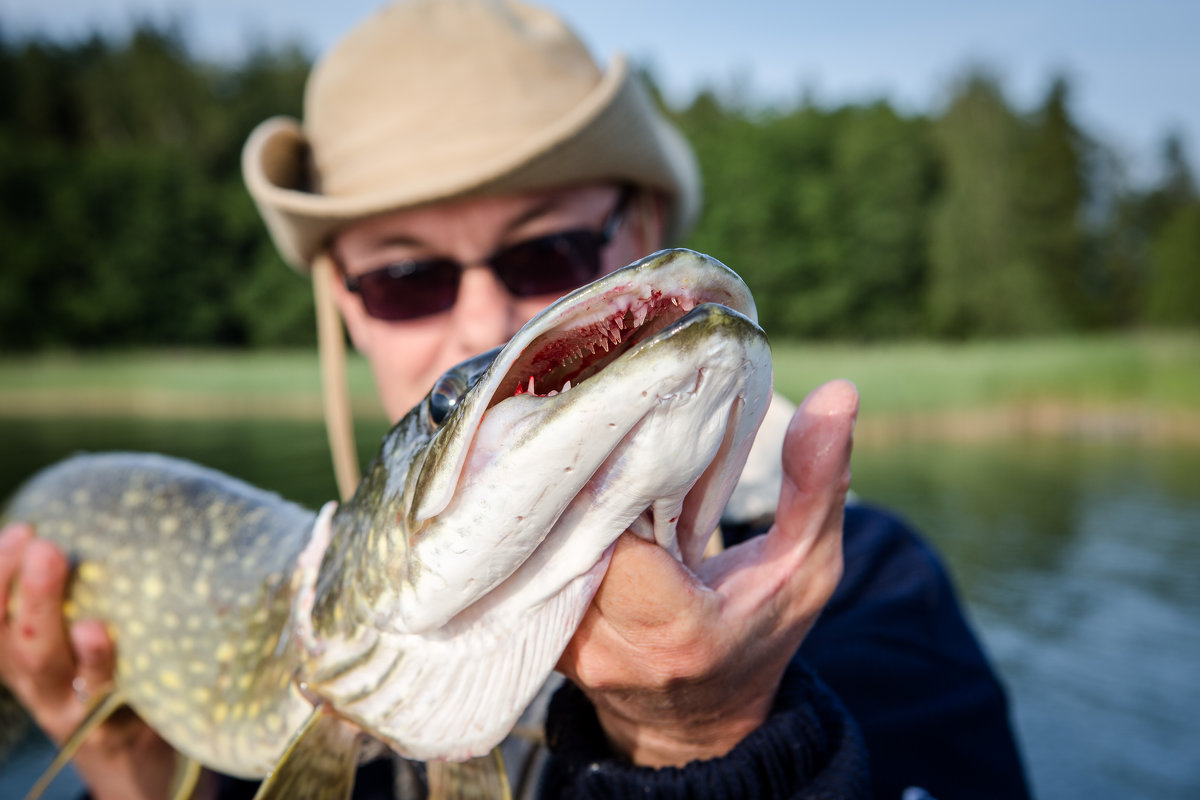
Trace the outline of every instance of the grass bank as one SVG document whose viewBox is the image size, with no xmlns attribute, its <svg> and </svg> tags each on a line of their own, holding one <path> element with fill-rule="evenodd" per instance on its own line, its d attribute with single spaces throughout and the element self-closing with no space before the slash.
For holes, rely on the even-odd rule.
<svg viewBox="0 0 1200 800">
<path fill-rule="evenodd" d="M 150 350 L 89 353 L 57 353 L 34 356 L 0 357 L 0 416 L 149 416 L 163 418 L 199 418 L 217 416 L 276 416 L 290 418 L 320 418 L 321 410 L 319 367 L 315 351 Z M 360 358 L 351 355 L 348 372 L 353 402 L 359 413 L 381 415 L 367 364 Z"/>
<path fill-rule="evenodd" d="M 773 343 L 777 390 L 798 401 L 815 385 L 838 376 L 854 380 L 862 395 L 859 437 L 1004 434 L 1018 432 L 1179 437 L 1200 441 L 1200 334 L 1132 335 L 951 344 L 926 342 L 864 345 L 792 342 Z M 319 376 L 314 352 L 147 351 L 114 353 L 0 357 L 0 416 L 152 416 L 170 418 L 217 416 L 271 416 L 314 419 L 320 416 Z M 359 414 L 380 415 L 368 369 L 362 360 L 352 356 L 349 366 L 351 393 Z"/>
<path fill-rule="evenodd" d="M 782 343 L 774 346 L 776 389 L 797 400 L 813 386 L 838 376 L 855 381 L 862 397 L 858 438 L 932 437 L 979 438 L 1023 434 L 1133 437 L 1160 440 L 1180 439 L 1200 443 L 1200 332 L 960 343 L 911 343 L 868 345 Z"/>
</svg>

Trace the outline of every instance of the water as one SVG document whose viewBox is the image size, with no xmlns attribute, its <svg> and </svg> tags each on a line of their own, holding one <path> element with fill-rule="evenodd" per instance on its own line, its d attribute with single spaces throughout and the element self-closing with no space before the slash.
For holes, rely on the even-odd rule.
<svg viewBox="0 0 1200 800">
<path fill-rule="evenodd" d="M 1028 441 L 1001 445 L 894 445 L 879 449 L 860 448 L 855 457 L 855 486 L 865 496 L 901 510 L 936 542 L 949 561 L 980 634 L 1009 686 L 1016 722 L 1035 789 L 1041 798 L 1200 798 L 1200 522 L 1200 449 L 1149 448 L 1090 442 Z"/>
<path fill-rule="evenodd" d="M 899 510 L 935 541 L 950 564 L 974 622 L 1010 690 L 1015 720 L 1037 796 L 1044 798 L 1200 798 L 1200 510 L 1200 449 L 1057 440 L 991 444 L 896 444 L 857 448 L 853 483 L 861 496 Z M 322 426 L 316 423 L 245 421 L 0 421 L 0 437 L 6 456 L 0 464 L 0 497 L 37 468 L 78 450 L 135 449 L 178 454 L 232 473 L 315 508 L 335 494 Z M 364 457 L 374 451 L 384 427 L 374 422 L 358 427 L 359 448 Z"/>
<path fill-rule="evenodd" d="M 318 423 L 299 421 L 270 421 L 250 419 L 202 421 L 85 419 L 63 420 L 0 420 L 0 440 L 6 456 L 0 462 L 0 497 L 6 497 L 22 480 L 38 468 L 80 451 L 126 450 L 159 452 L 187 458 L 245 479 L 257 485 L 314 508 L 337 495 L 323 426 Z M 356 430 L 359 451 L 364 460 L 376 451 L 387 426 L 380 422 L 358 423 Z"/>
</svg>

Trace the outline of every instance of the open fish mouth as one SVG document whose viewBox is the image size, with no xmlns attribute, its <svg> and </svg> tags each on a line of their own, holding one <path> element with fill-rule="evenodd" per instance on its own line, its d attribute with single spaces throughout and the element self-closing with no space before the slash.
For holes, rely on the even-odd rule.
<svg viewBox="0 0 1200 800">
<path fill-rule="evenodd" d="M 555 316 L 553 327 L 538 335 L 522 349 L 497 383 L 497 390 L 489 403 L 489 407 L 509 397 L 527 393 L 542 397 L 552 396 L 578 385 L 645 341 L 668 329 L 698 306 L 711 303 L 734 309 L 753 320 L 754 306 L 721 285 L 683 285 L 665 289 L 627 283 L 619 283 L 598 296 L 586 296 L 577 304 L 571 304 L 568 297 Z"/>
<path fill-rule="evenodd" d="M 499 586 L 534 603 L 593 566 L 624 529 L 654 540 L 694 567 L 739 473 L 770 394 L 770 356 L 749 291 L 735 273 L 714 260 L 690 251 L 667 251 L 631 265 L 561 299 L 534 318 L 506 345 L 450 418 L 421 467 L 421 495 L 411 505 L 413 571 L 407 577 L 402 616 L 411 631 L 431 630 Z M 486 570 L 472 563 L 471 552 L 489 553 Z"/>
</svg>

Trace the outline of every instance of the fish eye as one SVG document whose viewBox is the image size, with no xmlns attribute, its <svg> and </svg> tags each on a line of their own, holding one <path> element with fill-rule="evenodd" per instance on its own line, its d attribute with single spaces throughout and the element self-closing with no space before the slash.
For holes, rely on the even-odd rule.
<svg viewBox="0 0 1200 800">
<path fill-rule="evenodd" d="M 441 426 L 456 406 L 465 392 L 465 388 L 459 377 L 447 374 L 441 377 L 435 384 L 429 395 L 427 403 L 430 420 L 436 426 Z"/>
<path fill-rule="evenodd" d="M 435 383 L 428 396 L 426 405 L 430 421 L 436 427 L 440 427 L 470 389 L 474 387 L 484 375 L 502 348 L 501 346 L 462 362 L 443 374 Z"/>
</svg>

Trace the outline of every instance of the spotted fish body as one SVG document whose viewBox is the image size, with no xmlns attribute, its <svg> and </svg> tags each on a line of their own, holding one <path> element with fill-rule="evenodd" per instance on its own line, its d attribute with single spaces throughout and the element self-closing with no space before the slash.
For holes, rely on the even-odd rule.
<svg viewBox="0 0 1200 800">
<path fill-rule="evenodd" d="M 186 742 L 189 755 L 219 770 L 248 777 L 265 775 L 278 760 L 282 742 L 312 711 L 295 684 L 296 643 L 287 638 L 292 596 L 290 582 L 295 560 L 316 517 L 312 512 L 221 473 L 180 460 L 151 454 L 105 453 L 75 456 L 40 473 L 13 499 L 5 516 L 35 522 L 38 535 L 62 545 L 76 565 L 66 609 L 68 616 L 104 619 L 117 644 L 116 680 L 131 706 L 169 742 Z"/>
<path fill-rule="evenodd" d="M 411 758 L 461 760 L 486 753 L 503 738 L 553 669 L 602 579 L 614 540 L 625 530 L 657 542 L 694 567 L 733 488 L 770 396 L 770 357 L 749 293 L 736 275 L 718 262 L 690 251 L 665 251 L 569 294 L 530 321 L 505 347 L 457 366 L 388 434 L 352 500 L 317 514 L 219 473 L 159 455 L 107 454 L 75 457 L 38 475 L 17 494 L 6 513 L 62 545 L 77 564 L 67 614 L 106 620 L 117 642 L 117 687 L 135 710 L 181 752 L 218 771 L 250 778 L 298 765 L 297 742 L 313 735 L 312 719 L 324 715 Z M 344 740 L 322 735 L 309 752 L 338 751 Z"/>
</svg>

